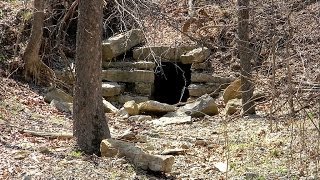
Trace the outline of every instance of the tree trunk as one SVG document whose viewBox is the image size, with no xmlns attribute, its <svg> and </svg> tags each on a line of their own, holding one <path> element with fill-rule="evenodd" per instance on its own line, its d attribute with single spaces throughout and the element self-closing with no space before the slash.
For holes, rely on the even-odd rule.
<svg viewBox="0 0 320 180">
<path fill-rule="evenodd" d="M 110 134 L 103 108 L 102 97 L 102 83 L 101 79 L 102 65 L 102 42 L 101 38 L 102 32 L 102 16 L 103 0 L 92 1 L 82 0 L 79 3 L 79 9 L 76 50 L 76 60 L 75 64 L 76 70 L 76 78 L 74 96 L 74 109 L 73 113 L 74 125 L 74 135 L 77 139 L 78 146 L 85 152 L 89 154 L 95 153 L 99 155 L 99 145 L 103 139 L 110 138 Z"/>
<path fill-rule="evenodd" d="M 241 70 L 242 101 L 243 107 L 243 113 L 244 115 L 249 114 L 253 114 L 255 113 L 255 109 L 254 102 L 252 99 L 254 87 L 252 82 L 251 75 L 251 65 L 250 61 L 252 57 L 251 58 L 249 44 L 249 4 L 250 0 L 238 0 L 238 38 L 239 36 L 238 43 L 238 49 L 240 58 Z"/>
<path fill-rule="evenodd" d="M 53 79 L 54 75 L 53 71 L 41 61 L 39 54 L 40 49 L 42 40 L 44 20 L 45 15 L 44 10 L 44 0 L 34 0 L 34 10 L 32 26 L 31 34 L 30 39 L 23 55 L 24 67 L 24 75 L 27 80 L 33 80 L 37 83 L 42 84 L 47 84 L 52 83 L 55 81 Z"/>
</svg>

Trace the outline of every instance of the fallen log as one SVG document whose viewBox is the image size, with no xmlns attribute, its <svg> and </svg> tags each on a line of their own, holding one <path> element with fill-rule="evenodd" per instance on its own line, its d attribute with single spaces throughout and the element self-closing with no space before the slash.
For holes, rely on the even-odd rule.
<svg viewBox="0 0 320 180">
<path fill-rule="evenodd" d="M 173 163 L 174 163 L 174 157 L 170 155 L 154 155 L 148 154 L 141 149 L 137 147 L 132 143 L 127 142 L 119 140 L 111 139 L 106 139 L 101 142 L 100 148 L 101 156 L 109 157 L 113 157 L 117 156 L 121 157 L 125 157 L 132 163 L 137 167 L 138 167 L 144 170 L 149 170 L 153 171 L 164 172 L 166 173 L 171 171 Z"/>
</svg>

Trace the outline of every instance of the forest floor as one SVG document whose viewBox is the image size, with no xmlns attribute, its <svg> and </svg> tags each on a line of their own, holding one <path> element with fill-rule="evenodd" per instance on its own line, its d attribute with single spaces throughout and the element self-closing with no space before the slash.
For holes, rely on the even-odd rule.
<svg viewBox="0 0 320 180">
<path fill-rule="evenodd" d="M 55 132 L 72 133 L 72 123 L 71 114 L 59 112 L 44 101 L 41 87 L 35 86 L 16 79 L 8 78 L 5 68 L 1 63 L 0 73 L 0 179 L 261 179 L 320 179 L 320 141 L 318 128 L 319 124 L 319 104 L 311 103 L 310 97 L 315 97 L 319 92 L 314 93 L 310 92 L 298 94 L 302 101 L 302 105 L 295 101 L 295 109 L 301 109 L 294 117 L 290 117 L 287 104 L 287 95 L 283 93 L 276 99 L 275 104 L 281 112 L 270 113 L 271 100 L 270 96 L 264 103 L 257 105 L 257 115 L 244 117 L 234 116 L 226 116 L 221 113 L 216 116 L 200 118 L 192 118 L 192 123 L 167 125 L 163 127 L 155 126 L 146 121 L 136 122 L 129 121 L 110 113 L 106 114 L 112 137 L 117 137 L 129 129 L 133 129 L 140 135 L 145 137 L 146 142 L 135 144 L 151 154 L 158 154 L 169 149 L 185 149 L 184 153 L 175 156 L 175 162 L 171 173 L 165 174 L 159 174 L 139 169 L 123 158 L 105 158 L 82 154 L 76 146 L 74 138 L 58 138 L 40 137 L 33 135 L 29 131 L 42 132 Z M 301 44 L 294 44 L 302 59 L 308 59 L 302 62 L 298 59 L 291 63 L 295 80 L 302 82 L 315 81 L 316 74 L 320 72 L 319 28 L 312 18 L 308 18 L 309 12 L 319 13 L 320 4 L 316 3 L 306 8 L 293 14 L 293 25 L 296 29 L 296 35 Z M 15 27 L 19 23 L 14 20 L 21 6 L 17 5 L 10 6 L 3 1 L 0 5 L 0 30 L 6 29 L 6 34 L 0 31 L 1 38 L 6 35 L 7 39 L 0 39 L 1 43 L 6 44 L 14 42 L 19 28 Z M 153 31 L 148 31 L 150 36 L 155 38 L 153 44 L 172 44 L 176 37 L 182 37 L 175 30 L 158 23 Z M 219 60 L 226 55 L 221 53 L 218 61 L 214 61 L 215 72 L 223 74 L 233 73 L 230 66 L 236 62 Z M 270 83 L 268 75 L 262 74 L 271 70 L 266 67 L 266 71 L 255 74 L 259 82 L 259 86 L 262 90 L 270 92 Z M 286 81 L 282 81 L 286 71 L 284 63 L 279 55 L 278 70 L 279 91 L 285 89 Z M 170 0 L 172 10 L 168 11 L 175 19 L 180 11 Z M 221 112 L 225 108 L 220 97 L 216 100 Z M 0 60 L 5 62 L 6 58 L 2 53 L 7 51 L 0 51 Z M 311 107 L 301 108 L 310 102 Z M 228 171 L 224 172 L 224 165 L 228 166 Z M 232 52 L 225 52 L 229 56 Z M 162 33 L 156 30 L 163 29 Z M 319 18 L 319 14 L 314 15 Z"/>
<path fill-rule="evenodd" d="M 175 161 L 172 172 L 168 174 L 156 174 L 137 169 L 129 162 L 121 158 L 104 158 L 82 154 L 76 147 L 74 139 L 54 139 L 34 136 L 27 131 L 46 132 L 72 132 L 72 121 L 69 114 L 61 113 L 44 102 L 43 98 L 35 88 L 11 79 L 1 78 L 0 83 L 1 94 L 0 113 L 0 128 L 1 132 L 0 141 L 0 179 L 15 179 L 31 177 L 33 179 L 174 179 L 223 179 L 227 176 L 231 179 L 241 179 L 245 178 L 260 179 L 317 179 L 319 175 L 319 137 L 316 129 L 308 119 L 293 119 L 287 118 L 277 119 L 273 122 L 271 131 L 271 121 L 265 118 L 263 114 L 258 112 L 256 116 L 231 119 L 219 115 L 211 117 L 199 118 L 193 118 L 191 124 L 168 125 L 164 127 L 154 126 L 147 122 L 131 122 L 111 114 L 106 114 L 109 119 L 109 125 L 113 137 L 116 137 L 133 127 L 137 133 L 148 140 L 144 143 L 136 143 L 137 146 L 152 154 L 160 154 L 163 150 L 181 148 L 186 149 L 185 153 L 175 156 Z M 215 167 L 219 163 L 228 163 L 229 169 L 227 175 Z"/>
</svg>

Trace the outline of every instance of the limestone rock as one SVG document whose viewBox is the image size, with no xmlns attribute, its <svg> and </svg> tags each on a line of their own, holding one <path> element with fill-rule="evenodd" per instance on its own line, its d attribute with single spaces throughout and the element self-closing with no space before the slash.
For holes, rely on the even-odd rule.
<svg viewBox="0 0 320 180">
<path fill-rule="evenodd" d="M 136 139 L 136 132 L 134 132 L 130 129 L 128 129 L 124 132 L 122 132 L 124 133 L 120 135 L 117 139 L 119 139 L 131 141 Z"/>
<path fill-rule="evenodd" d="M 123 104 L 128 101 L 133 100 L 137 103 L 142 103 L 140 102 L 148 101 L 149 98 L 145 96 L 141 96 L 129 94 L 125 94 L 127 95 L 123 95 L 119 96 L 118 101 L 119 103 Z"/>
<path fill-rule="evenodd" d="M 103 68 L 118 68 L 128 70 L 132 69 L 147 70 L 153 70 L 155 68 L 155 64 L 154 62 L 142 61 L 140 62 L 103 62 Z"/>
<path fill-rule="evenodd" d="M 185 112 L 193 117 L 200 117 L 206 115 L 210 115 L 210 116 L 218 114 L 218 109 L 214 99 L 207 94 L 206 94 L 196 99 L 196 101 L 195 102 L 187 104 L 184 106 L 180 107 L 180 110 Z"/>
<path fill-rule="evenodd" d="M 134 59 L 139 61 L 142 60 L 146 60 L 150 61 L 154 60 L 154 58 L 158 59 L 161 58 L 161 61 L 164 62 L 171 62 L 169 61 L 179 62 L 180 60 L 180 56 L 185 53 L 195 48 L 192 46 L 181 46 L 177 47 L 163 46 L 151 46 L 149 47 L 140 47 L 133 50 L 133 57 Z"/>
<path fill-rule="evenodd" d="M 146 95 L 150 96 L 152 93 L 153 87 L 153 83 L 149 83 L 137 82 L 136 84 L 135 82 L 134 92 L 138 94 Z"/>
<path fill-rule="evenodd" d="M 210 51 L 209 49 L 205 47 L 200 47 L 202 48 L 197 48 L 184 54 L 180 56 L 181 63 L 185 64 L 200 63 L 204 62 L 209 56 L 210 55 Z"/>
<path fill-rule="evenodd" d="M 220 85 L 221 84 L 230 84 L 233 80 L 234 82 L 234 78 L 227 77 L 223 77 L 211 74 L 212 73 L 200 73 L 195 72 L 191 73 L 191 82 L 202 83 L 215 83 Z"/>
<path fill-rule="evenodd" d="M 148 154 L 141 149 L 137 147 L 132 143 L 130 143 L 118 140 L 112 139 L 106 139 L 101 142 L 100 147 L 101 156 L 112 157 L 118 156 L 121 157 L 125 156 L 129 161 L 139 168 L 146 170 L 169 173 L 172 169 L 172 165 L 174 164 L 174 157 L 170 155 L 164 156 L 166 155 L 154 155 Z"/>
<path fill-rule="evenodd" d="M 227 103 L 229 100 L 237 98 L 241 98 L 241 79 L 238 79 L 236 80 L 229 85 L 224 91 L 223 95 L 224 103 Z"/>
<path fill-rule="evenodd" d="M 48 91 L 44 96 L 44 100 L 48 103 L 49 103 L 53 100 L 57 100 L 58 101 L 72 103 L 73 101 L 73 97 L 68 94 L 62 90 L 60 89 L 54 88 L 50 90 L 49 89 L 49 93 Z"/>
<path fill-rule="evenodd" d="M 209 84 L 191 84 L 188 86 L 189 94 L 190 96 L 199 97 L 205 94 L 209 94 L 213 92 L 217 92 L 216 94 L 217 96 L 219 92 L 220 91 L 216 91 L 219 87 L 219 83 L 218 85 L 210 83 L 211 84 L 207 83 Z"/>
<path fill-rule="evenodd" d="M 118 116 L 122 118 L 128 118 L 129 116 L 129 114 L 124 108 L 123 106 L 116 114 Z"/>
<path fill-rule="evenodd" d="M 238 111 L 240 111 L 242 106 L 242 101 L 243 100 L 239 99 L 235 98 L 237 99 L 232 99 L 227 102 L 225 109 L 225 111 L 227 115 L 231 115 L 237 112 Z"/>
<path fill-rule="evenodd" d="M 180 148 L 176 148 L 174 149 L 167 149 L 165 150 L 160 154 L 165 155 L 182 155 L 186 154 L 186 151 L 188 150 Z"/>
<path fill-rule="evenodd" d="M 212 67 L 210 66 L 212 66 L 210 61 L 204 61 L 206 62 L 198 63 L 194 63 L 191 65 L 191 69 L 194 70 L 199 70 L 204 71 L 204 70 L 208 71 L 212 71 Z"/>
<path fill-rule="evenodd" d="M 103 70 L 102 75 L 102 79 L 105 80 L 115 82 L 142 82 L 153 83 L 154 81 L 154 72 L 149 70 L 135 70 L 131 71 L 127 70 L 111 69 L 107 69 L 109 70 Z"/>
<path fill-rule="evenodd" d="M 103 82 L 102 85 L 102 95 L 103 97 L 107 97 L 119 95 L 124 88 L 124 87 L 115 82 Z"/>
<path fill-rule="evenodd" d="M 139 111 L 148 114 L 162 114 L 170 112 L 175 111 L 175 106 L 164 103 L 157 102 L 157 101 L 150 100 L 148 101 L 144 101 L 146 102 L 139 103 Z"/>
<path fill-rule="evenodd" d="M 72 113 L 73 111 L 73 104 L 71 103 L 58 101 L 58 100 L 53 99 L 50 104 L 53 108 L 54 107 L 60 111 L 68 113 Z"/>
<path fill-rule="evenodd" d="M 136 29 L 134 29 L 129 31 L 115 36 L 110 38 L 104 42 L 102 44 L 102 56 L 104 61 L 109 61 L 114 58 L 126 52 L 136 45 L 141 44 L 145 41 L 145 37 L 142 30 Z"/>
<path fill-rule="evenodd" d="M 137 103 L 133 100 L 126 102 L 123 107 L 124 107 L 124 108 L 128 113 L 130 116 L 138 115 L 139 113 L 139 109 Z"/>
<path fill-rule="evenodd" d="M 158 119 L 153 120 L 152 123 L 155 125 L 161 126 L 165 126 L 171 124 L 178 124 L 185 123 L 189 123 L 193 122 L 191 120 L 191 116 L 177 116 L 175 117 L 162 117 Z"/>
<path fill-rule="evenodd" d="M 138 122 L 151 121 L 152 119 L 153 118 L 149 115 L 133 115 L 135 116 L 130 116 L 128 119 L 128 121 Z"/>
<path fill-rule="evenodd" d="M 109 102 L 104 99 L 103 98 L 103 102 L 104 112 L 107 113 L 114 113 L 118 112 L 118 109 Z"/>
</svg>

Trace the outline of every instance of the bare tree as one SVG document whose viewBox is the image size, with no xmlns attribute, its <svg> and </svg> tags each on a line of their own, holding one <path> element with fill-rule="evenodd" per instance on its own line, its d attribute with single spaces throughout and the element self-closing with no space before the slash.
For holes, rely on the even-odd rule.
<svg viewBox="0 0 320 180">
<path fill-rule="evenodd" d="M 23 55 L 24 67 L 24 74 L 26 79 L 29 80 L 33 80 L 37 83 L 42 84 L 48 84 L 53 82 L 54 72 L 47 66 L 41 61 L 41 57 L 39 55 L 42 40 L 44 21 L 45 14 L 44 11 L 44 0 L 35 0 L 34 3 L 34 10 L 33 17 L 31 34 L 30 39 Z"/>
<path fill-rule="evenodd" d="M 102 32 L 102 16 L 103 1 L 79 1 L 79 9 L 76 50 L 76 78 L 74 96 L 74 109 L 73 113 L 74 125 L 74 134 L 77 139 L 78 146 L 85 152 L 90 154 L 93 153 L 99 153 L 99 145 L 103 139 L 110 137 L 110 134 L 106 118 L 104 114 L 102 100 L 101 75 L 102 53 L 101 46 L 102 42 L 101 38 Z"/>
<path fill-rule="evenodd" d="M 252 82 L 251 75 L 251 69 L 252 69 L 250 61 L 252 57 L 251 56 L 249 45 L 249 8 L 250 0 L 238 0 L 238 9 L 239 7 L 238 14 L 238 49 L 240 58 L 241 70 L 241 83 L 243 111 L 243 114 L 253 114 L 255 113 L 255 109 L 254 102 L 252 99 L 254 87 Z"/>
</svg>

